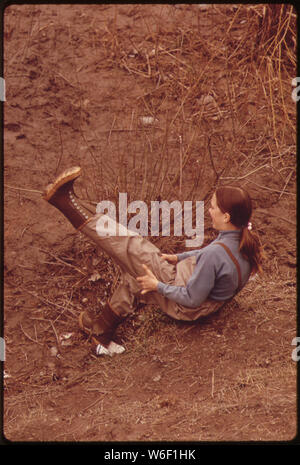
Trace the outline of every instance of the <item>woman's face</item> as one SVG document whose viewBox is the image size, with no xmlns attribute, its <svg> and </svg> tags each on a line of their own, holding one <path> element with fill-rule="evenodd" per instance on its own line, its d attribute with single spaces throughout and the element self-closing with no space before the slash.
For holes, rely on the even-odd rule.
<svg viewBox="0 0 300 465">
<path fill-rule="evenodd" d="M 219 230 L 223 230 L 225 229 L 227 224 L 228 224 L 228 219 L 226 222 L 226 218 L 228 218 L 228 214 L 226 213 L 222 213 L 222 212 L 217 205 L 216 197 L 215 193 L 214 193 L 211 200 L 211 208 L 210 206 L 209 211 L 212 221 L 212 225 L 215 229 Z"/>
</svg>

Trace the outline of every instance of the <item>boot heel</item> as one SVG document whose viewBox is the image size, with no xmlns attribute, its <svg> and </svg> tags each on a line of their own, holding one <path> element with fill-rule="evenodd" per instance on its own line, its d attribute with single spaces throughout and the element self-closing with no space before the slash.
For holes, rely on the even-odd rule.
<svg viewBox="0 0 300 465">
<path fill-rule="evenodd" d="M 49 201 L 54 195 L 60 187 L 67 183 L 68 182 L 73 181 L 80 176 L 81 172 L 81 168 L 79 167 L 73 167 L 71 168 L 66 170 L 57 177 L 55 181 L 47 186 L 42 196 L 46 201 Z"/>
</svg>

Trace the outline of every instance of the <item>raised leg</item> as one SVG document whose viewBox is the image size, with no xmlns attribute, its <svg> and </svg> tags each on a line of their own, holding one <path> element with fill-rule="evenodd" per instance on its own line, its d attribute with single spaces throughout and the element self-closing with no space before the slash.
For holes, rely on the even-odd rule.
<svg viewBox="0 0 300 465">
<path fill-rule="evenodd" d="M 158 279 L 167 283 L 173 281 L 175 274 L 175 266 L 168 263 L 162 259 L 160 250 L 153 244 L 141 236 L 128 230 L 120 224 L 114 223 L 116 235 L 103 235 L 103 219 L 104 215 L 98 214 L 91 216 L 83 209 L 76 198 L 73 186 L 74 182 L 81 174 L 81 167 L 74 167 L 65 171 L 51 184 L 47 187 L 43 195 L 44 199 L 59 210 L 71 223 L 75 228 L 85 234 L 96 243 L 98 247 L 112 257 L 116 264 L 119 265 L 125 278 L 126 284 L 119 288 L 111 299 L 110 303 L 107 303 L 99 317 L 93 320 L 87 312 L 83 312 L 79 318 L 79 324 L 82 329 L 95 335 L 97 341 L 107 348 L 111 342 L 116 328 L 130 312 L 134 297 L 138 290 L 138 284 L 134 279 L 144 273 L 142 264 L 146 264 L 156 275 Z M 146 298 L 151 300 L 151 296 Z"/>
</svg>

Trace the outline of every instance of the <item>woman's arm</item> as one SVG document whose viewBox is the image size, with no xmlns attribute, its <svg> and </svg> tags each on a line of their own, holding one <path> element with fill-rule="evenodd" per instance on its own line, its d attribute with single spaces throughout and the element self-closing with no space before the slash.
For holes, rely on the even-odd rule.
<svg viewBox="0 0 300 465">
<path fill-rule="evenodd" d="M 215 260 L 214 261 L 215 256 L 209 253 L 201 254 L 201 255 L 196 265 L 193 273 L 187 282 L 185 286 L 177 286 L 163 283 L 159 281 L 156 286 L 156 290 L 161 294 L 167 298 L 174 301 L 179 304 L 191 308 L 196 308 L 202 304 L 207 298 L 215 284 L 216 273 Z"/>
<path fill-rule="evenodd" d="M 195 249 L 195 250 L 190 251 L 177 254 L 176 257 L 177 255 L 178 262 L 183 260 L 189 257 L 197 255 L 199 251 L 199 249 Z"/>
<path fill-rule="evenodd" d="M 201 255 L 192 275 L 185 286 L 176 286 L 160 282 L 146 265 L 143 265 L 146 275 L 137 278 L 137 280 L 141 285 L 142 289 L 141 293 L 144 294 L 151 291 L 156 291 L 168 298 L 184 306 L 191 308 L 196 308 L 206 299 L 213 288 L 215 283 L 215 278 L 216 274 L 215 269 L 215 259 L 216 255 L 208 252 Z"/>
</svg>

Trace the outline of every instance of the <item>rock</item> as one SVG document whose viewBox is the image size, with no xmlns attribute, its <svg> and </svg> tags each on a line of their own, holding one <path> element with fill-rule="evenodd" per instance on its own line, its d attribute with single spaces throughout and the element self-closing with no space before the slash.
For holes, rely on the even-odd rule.
<svg viewBox="0 0 300 465">
<path fill-rule="evenodd" d="M 54 346 L 50 348 L 50 355 L 54 357 L 57 356 L 58 352 L 58 350 L 56 346 Z"/>
</svg>

